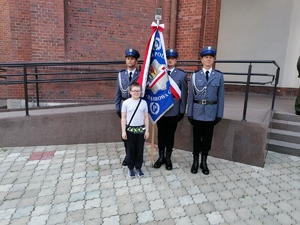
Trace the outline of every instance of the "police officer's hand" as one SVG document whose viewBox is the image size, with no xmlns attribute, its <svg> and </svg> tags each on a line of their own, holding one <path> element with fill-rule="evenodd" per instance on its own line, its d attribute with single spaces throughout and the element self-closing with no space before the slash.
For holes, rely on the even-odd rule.
<svg viewBox="0 0 300 225">
<path fill-rule="evenodd" d="M 117 111 L 117 115 L 118 115 L 120 119 L 121 117 L 121 111 Z"/>
<path fill-rule="evenodd" d="M 177 118 L 177 122 L 181 121 L 183 119 L 184 115 L 185 114 L 179 113 Z"/>
<path fill-rule="evenodd" d="M 189 121 L 192 126 L 193 124 L 193 119 L 190 115 L 188 118 L 188 122 Z"/>
<path fill-rule="evenodd" d="M 214 125 L 218 124 L 221 120 L 221 117 L 217 117 L 214 121 Z"/>
</svg>

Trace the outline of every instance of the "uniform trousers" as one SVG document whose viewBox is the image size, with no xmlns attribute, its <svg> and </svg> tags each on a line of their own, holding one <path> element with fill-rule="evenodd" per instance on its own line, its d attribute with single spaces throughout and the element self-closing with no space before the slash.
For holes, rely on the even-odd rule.
<svg viewBox="0 0 300 225">
<path fill-rule="evenodd" d="M 127 165 L 129 169 L 133 169 L 135 167 L 136 169 L 140 169 L 142 166 L 143 161 L 144 145 L 145 140 L 144 137 L 144 133 L 135 133 L 126 131 L 127 137 L 126 145 L 127 149 L 127 155 L 126 157 L 127 161 Z"/>
<path fill-rule="evenodd" d="M 193 120 L 193 154 L 199 154 L 201 151 L 203 155 L 207 156 L 209 151 L 211 148 L 212 139 L 213 135 L 214 125 L 214 121 L 203 121 Z"/>
<path fill-rule="evenodd" d="M 174 136 L 177 126 L 177 120 L 178 116 L 173 116 L 169 117 L 162 117 L 157 121 L 158 133 L 158 147 L 159 151 L 163 151 L 166 149 L 167 152 L 172 152 L 172 151 L 174 144 Z"/>
<path fill-rule="evenodd" d="M 295 111 L 299 113 L 300 111 L 300 86 L 299 89 L 297 97 L 295 101 Z"/>
</svg>

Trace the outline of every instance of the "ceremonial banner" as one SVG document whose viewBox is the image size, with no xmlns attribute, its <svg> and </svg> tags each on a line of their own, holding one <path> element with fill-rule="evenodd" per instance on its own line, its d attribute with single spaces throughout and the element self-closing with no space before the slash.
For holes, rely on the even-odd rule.
<svg viewBox="0 0 300 225">
<path fill-rule="evenodd" d="M 138 81 L 142 88 L 142 95 L 146 101 L 148 105 L 148 110 L 150 117 L 151 122 L 154 124 L 163 116 L 165 112 L 169 110 L 173 105 L 173 98 L 170 85 L 169 77 L 166 71 L 167 61 L 166 59 L 164 41 L 162 32 L 164 29 L 164 24 L 158 25 L 153 22 L 151 26 L 152 30 L 152 34 L 147 44 L 146 50 L 145 52 L 144 61 Z"/>
</svg>

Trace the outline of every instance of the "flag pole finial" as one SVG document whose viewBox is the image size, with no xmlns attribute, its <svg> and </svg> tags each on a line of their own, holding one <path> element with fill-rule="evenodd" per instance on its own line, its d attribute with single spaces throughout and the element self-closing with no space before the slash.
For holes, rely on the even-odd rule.
<svg viewBox="0 0 300 225">
<path fill-rule="evenodd" d="M 156 8 L 155 15 L 155 20 L 157 21 L 157 25 L 159 25 L 159 21 L 162 20 L 162 8 Z"/>
</svg>

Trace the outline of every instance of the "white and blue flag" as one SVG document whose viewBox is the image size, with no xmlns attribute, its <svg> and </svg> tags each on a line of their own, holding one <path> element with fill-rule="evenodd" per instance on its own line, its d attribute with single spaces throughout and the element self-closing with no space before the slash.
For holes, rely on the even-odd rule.
<svg viewBox="0 0 300 225">
<path fill-rule="evenodd" d="M 164 41 L 162 32 L 164 28 L 164 24 L 158 25 L 153 22 L 151 26 L 152 30 L 152 35 L 148 42 L 144 58 L 144 62 L 138 81 L 142 88 L 142 95 L 148 104 L 150 119 L 154 125 L 173 105 L 173 97 L 170 84 L 169 77 L 166 71 L 167 69 L 167 62 L 166 58 Z"/>
</svg>

